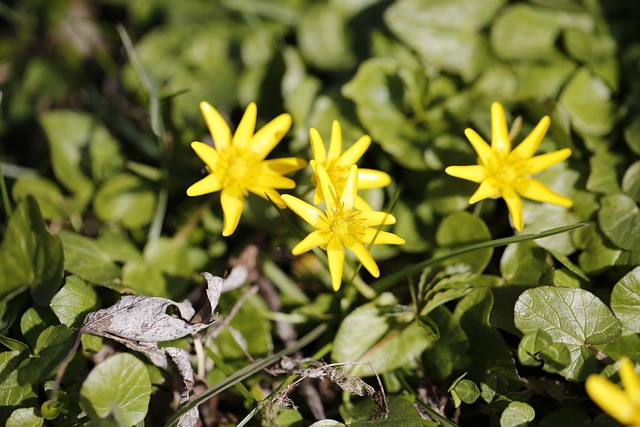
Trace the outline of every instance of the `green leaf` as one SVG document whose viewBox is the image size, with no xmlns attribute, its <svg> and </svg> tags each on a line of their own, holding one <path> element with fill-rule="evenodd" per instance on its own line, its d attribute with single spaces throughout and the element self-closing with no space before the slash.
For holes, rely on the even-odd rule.
<svg viewBox="0 0 640 427">
<path fill-rule="evenodd" d="M 452 394 L 454 401 L 455 408 L 459 407 L 462 402 L 469 404 L 474 403 L 480 396 L 480 390 L 474 382 L 467 379 L 461 378 L 467 374 L 463 374 L 463 376 L 455 380 L 449 388 L 448 391 Z"/>
<path fill-rule="evenodd" d="M 170 239 L 162 237 L 148 242 L 144 249 L 143 256 L 143 262 L 135 261 L 125 263 L 123 270 L 123 282 L 127 288 L 144 295 L 175 298 L 182 295 L 187 284 L 187 279 L 191 271 L 188 254 L 184 245 Z"/>
<path fill-rule="evenodd" d="M 430 312 L 430 316 L 437 325 L 440 332 L 440 339 L 436 342 L 423 353 L 422 360 L 426 367 L 427 372 L 432 376 L 434 380 L 441 380 L 451 375 L 456 364 L 458 357 L 466 351 L 469 345 L 467 337 L 459 322 L 454 319 L 448 308 L 441 306 Z"/>
<path fill-rule="evenodd" d="M 529 422 L 535 418 L 535 411 L 533 407 L 527 403 L 516 401 L 512 401 L 502 413 L 500 417 L 500 427 L 525 427 L 529 425 Z"/>
<path fill-rule="evenodd" d="M 362 305 L 346 316 L 339 327 L 334 339 L 332 349 L 332 360 L 339 363 L 356 362 L 371 362 L 378 375 L 411 363 L 427 348 L 435 341 L 420 327 L 413 314 L 405 308 L 396 305 L 395 297 L 388 293 L 384 293 L 375 301 Z M 368 365 L 352 365 L 345 368 L 348 373 L 357 376 L 370 376 L 374 374 Z"/>
<path fill-rule="evenodd" d="M 58 235 L 63 243 L 65 258 L 65 269 L 90 282 L 102 284 L 112 281 L 118 278 L 120 273 L 120 269 L 110 258 L 93 240 L 68 231 L 63 230 Z"/>
<path fill-rule="evenodd" d="M 592 34 L 592 30 L 588 31 L 582 28 L 575 28 L 564 31 L 564 45 L 571 56 L 587 64 L 600 77 L 604 80 L 611 89 L 616 90 L 618 86 L 619 75 L 620 71 L 616 57 L 616 50 L 617 48 L 615 40 L 607 34 Z"/>
<path fill-rule="evenodd" d="M 102 125 L 98 124 L 90 114 L 80 112 L 65 110 L 48 111 L 41 114 L 39 119 L 43 129 L 48 138 L 51 151 L 51 163 L 55 175 L 59 182 L 74 194 L 78 207 L 85 206 L 89 200 L 93 191 L 93 183 L 86 172 L 90 165 L 85 163 L 85 159 L 89 157 L 89 146 L 93 138 L 106 131 Z"/>
<path fill-rule="evenodd" d="M 19 381 L 34 384 L 50 378 L 54 375 L 58 367 L 72 347 L 75 339 L 75 333 L 64 325 L 55 325 L 47 327 L 39 336 L 33 351 L 34 356 L 24 361 L 20 366 Z"/>
<path fill-rule="evenodd" d="M 465 211 L 454 213 L 446 217 L 440 222 L 436 235 L 436 241 L 440 247 L 453 248 L 457 248 L 466 244 L 475 243 L 483 241 L 487 241 L 491 239 L 491 235 L 487 226 L 483 220 Z M 461 263 L 469 266 L 472 272 L 480 273 L 485 269 L 489 262 L 493 253 L 493 248 L 489 248 L 451 258 L 443 264 L 452 264 Z"/>
<path fill-rule="evenodd" d="M 50 304 L 51 308 L 58 318 L 60 322 L 70 327 L 74 326 L 77 327 L 82 323 L 86 314 L 97 308 L 98 299 L 95 290 L 89 285 L 77 276 L 69 276 L 61 290 L 54 296 Z"/>
<path fill-rule="evenodd" d="M 624 328 L 636 333 L 640 333 L 640 267 L 636 267 L 635 269 L 628 273 L 614 285 L 611 295 L 611 309 L 621 323 Z"/>
<path fill-rule="evenodd" d="M 19 408 L 14 411 L 6 422 L 5 427 L 40 427 L 44 424 L 44 420 L 37 412 L 36 408 Z"/>
<path fill-rule="evenodd" d="M 610 132 L 614 124 L 614 119 L 613 106 L 611 100 L 611 91 L 603 81 L 598 77 L 593 75 L 585 68 L 580 68 L 565 87 L 560 97 L 560 101 L 567 109 L 571 118 L 572 126 L 577 130 L 585 134 L 599 136 L 605 135 Z"/>
<path fill-rule="evenodd" d="M 151 221 L 155 205 L 155 195 L 152 186 L 145 180 L 130 174 L 119 174 L 104 182 L 96 193 L 93 203 L 94 210 L 98 218 L 104 222 L 120 224 L 124 227 L 130 229 L 137 229 L 147 225 Z"/>
<path fill-rule="evenodd" d="M 492 376 L 497 382 L 494 388 L 498 393 L 503 394 L 509 391 L 519 389 L 521 384 L 512 354 L 501 335 L 496 329 L 489 324 L 489 317 L 493 302 L 493 296 L 489 288 L 479 288 L 474 290 L 457 304 L 453 316 L 453 320 L 461 325 L 469 341 L 469 346 L 466 352 L 462 354 L 460 362 L 456 364 L 458 369 L 468 371 L 468 376 L 474 383 L 482 385 L 486 380 L 487 376 Z"/>
<path fill-rule="evenodd" d="M 90 416 L 95 417 L 105 418 L 114 413 L 120 412 L 128 424 L 132 425 L 143 421 L 147 413 L 151 394 L 151 384 L 148 372 L 143 362 L 130 354 L 125 353 L 113 356 L 96 366 L 89 374 L 83 383 L 80 391 L 81 397 L 81 406 Z"/>
<path fill-rule="evenodd" d="M 37 304 L 43 306 L 47 305 L 60 286 L 62 279 L 63 254 L 60 240 L 56 236 L 52 236 L 48 233 L 35 199 L 29 196 L 19 204 L 9 219 L 2 243 L 0 247 L 0 276 L 0 296 L 5 296 L 23 287 L 30 287 L 32 297 Z"/>
<path fill-rule="evenodd" d="M 271 352 L 273 347 L 273 343 L 271 337 L 271 324 L 266 316 L 269 311 L 266 305 L 262 299 L 256 296 L 249 297 L 228 325 L 245 340 L 245 350 L 254 357 L 259 357 L 264 356 Z M 228 360 L 246 360 L 245 354 L 235 341 L 229 328 L 225 328 L 215 341 L 221 356 Z M 231 299 L 231 295 L 223 294 L 220 303 L 220 307 L 233 307 L 237 299 L 238 293 L 234 293 L 235 297 Z"/>
<path fill-rule="evenodd" d="M 22 381 L 18 381 L 18 377 L 21 373 L 19 366 L 29 355 L 16 351 L 0 352 L 0 370 L 3 374 L 0 378 L 0 390 L 3 390 L 0 394 L 0 419 L 7 419 L 13 411 L 19 407 L 27 407 L 37 405 L 36 384 L 32 383 L 26 383 Z"/>
<path fill-rule="evenodd" d="M 629 147 L 635 154 L 640 155 L 640 118 L 636 117 L 632 121 L 624 130 L 624 137 L 625 141 Z"/>
<path fill-rule="evenodd" d="M 635 201 L 625 194 L 611 194 L 604 197 L 601 201 L 601 208 L 598 212 L 598 219 L 603 233 L 617 246 L 624 249 L 634 251 L 640 250 L 640 209 Z"/>
<path fill-rule="evenodd" d="M 350 27 L 347 24 L 346 20 L 336 8 L 329 4 L 322 4 L 308 9 L 297 26 L 297 36 L 300 52 L 305 60 L 314 67 L 327 70 L 341 70 L 351 68 L 354 63 L 355 59 L 347 31 Z"/>
<path fill-rule="evenodd" d="M 553 275 L 551 267 L 546 261 L 547 253 L 532 242 L 521 242 L 523 243 L 512 244 L 507 246 L 500 261 L 500 269 L 503 277 L 509 284 L 526 285 L 551 284 Z"/>
<path fill-rule="evenodd" d="M 410 87 L 406 82 L 419 78 L 398 60 L 390 58 L 373 58 L 365 61 L 360 65 L 353 79 L 342 87 L 343 95 L 355 103 L 358 117 L 374 140 L 399 163 L 411 169 L 424 169 L 423 151 L 420 146 L 425 144 L 426 140 L 425 136 L 421 135 L 414 123 L 407 117 L 412 115 L 403 97 L 407 97 Z"/>
<path fill-rule="evenodd" d="M 558 52 L 554 52 L 551 56 L 551 60 L 547 62 L 533 61 L 517 61 L 511 66 L 516 77 L 517 83 L 515 98 L 528 102 L 530 99 L 543 97 L 556 99 L 565 83 L 576 68 L 577 64 Z M 552 116 L 552 123 L 555 121 Z"/>
<path fill-rule="evenodd" d="M 640 203 L 640 161 L 636 161 L 627 169 L 622 179 L 622 191 L 634 200 Z"/>
<path fill-rule="evenodd" d="M 31 196 L 35 198 L 41 210 L 43 218 L 50 220 L 65 220 L 70 217 L 69 207 L 65 199 L 59 186 L 54 182 L 39 176 L 22 176 L 17 179 L 12 188 L 12 194 L 15 201 L 19 202 L 27 198 L 27 196 Z"/>
<path fill-rule="evenodd" d="M 617 339 L 621 333 L 621 327 L 619 322 L 604 303 L 588 291 L 577 288 L 561 288 L 545 286 L 527 290 L 519 297 L 514 309 L 514 319 L 516 327 L 525 334 L 541 330 L 547 333 L 555 342 L 566 344 L 571 354 L 571 363 L 559 373 L 569 380 L 576 381 L 583 380 L 593 367 L 593 356 L 589 353 L 588 346 L 610 343 Z"/>
<path fill-rule="evenodd" d="M 346 427 L 345 424 L 334 420 L 328 419 L 324 419 L 326 420 L 321 420 L 314 423 L 309 426 L 310 427 Z"/>
<path fill-rule="evenodd" d="M 391 396 L 388 401 L 389 407 L 389 416 L 386 418 L 382 418 L 371 420 L 370 416 L 374 408 L 374 404 L 370 399 L 362 400 L 348 408 L 344 405 L 340 407 L 340 412 L 347 424 L 353 427 L 367 427 L 371 426 L 386 427 L 395 427 L 399 426 L 408 427 L 423 427 L 421 418 L 412 403 L 400 396 Z"/>
<path fill-rule="evenodd" d="M 503 9 L 492 25 L 490 38 L 492 47 L 498 56 L 508 60 L 519 59 L 547 59 L 554 51 L 554 45 L 560 29 L 557 13 L 551 10 L 524 4 L 518 4 Z"/>
<path fill-rule="evenodd" d="M 480 31 L 491 19 L 504 2 L 500 0 L 493 0 L 480 3 L 470 0 L 442 0 L 427 2 L 419 0 L 404 0 L 393 3 L 386 11 L 384 15 L 385 22 L 395 36 L 416 51 L 425 65 L 429 67 L 459 74 L 466 81 L 471 81 L 490 63 L 491 51 L 487 41 Z"/>
<path fill-rule="evenodd" d="M 621 250 L 615 246 L 607 239 L 600 232 L 595 225 L 577 231 L 575 235 L 578 247 L 584 250 L 579 254 L 578 259 L 580 267 L 588 274 L 597 274 L 602 272 L 613 266 L 619 258 L 621 254 Z"/>
<path fill-rule="evenodd" d="M 621 155 L 615 152 L 609 151 L 606 148 L 602 151 L 596 152 L 589 160 L 590 169 L 586 185 L 588 191 L 601 193 L 615 193 L 621 191 L 619 183 L 619 179 L 617 170 L 624 159 Z"/>
<path fill-rule="evenodd" d="M 124 234 L 120 234 L 116 232 L 105 230 L 95 242 L 101 250 L 107 254 L 111 260 L 119 262 L 134 261 L 142 261 L 143 259 L 139 249 Z"/>
</svg>

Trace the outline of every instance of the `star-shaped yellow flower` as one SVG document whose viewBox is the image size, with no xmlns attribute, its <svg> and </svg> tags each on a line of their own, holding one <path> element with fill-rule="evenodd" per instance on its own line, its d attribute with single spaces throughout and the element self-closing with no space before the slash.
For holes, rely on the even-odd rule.
<svg viewBox="0 0 640 427">
<path fill-rule="evenodd" d="M 551 203 L 567 207 L 572 206 L 572 200 L 554 192 L 531 176 L 548 168 L 555 164 L 568 158 L 571 154 L 571 150 L 566 148 L 553 152 L 536 156 L 534 155 L 550 125 L 550 120 L 548 116 L 543 117 L 530 134 L 516 147 L 512 150 L 503 107 L 500 103 L 494 102 L 491 107 L 491 117 L 492 139 L 490 147 L 473 129 L 466 129 L 465 134 L 478 155 L 478 165 L 464 166 L 450 166 L 445 169 L 446 174 L 481 184 L 468 202 L 472 204 L 487 198 L 497 198 L 501 197 L 505 200 L 516 230 L 521 231 L 523 227 L 523 213 L 521 197 L 537 201 Z"/>
<path fill-rule="evenodd" d="M 633 362 L 626 358 L 622 358 L 618 374 L 625 389 L 622 389 L 603 377 L 594 374 L 588 377 L 585 384 L 586 390 L 592 400 L 602 408 L 606 412 L 622 424 L 636 427 L 640 427 L 640 377 L 635 371 Z"/>
<path fill-rule="evenodd" d="M 281 114 L 255 133 L 257 110 L 255 102 L 248 105 L 233 137 L 230 128 L 216 109 L 206 102 L 201 102 L 200 107 L 214 142 L 215 148 L 201 142 L 194 142 L 190 145 L 207 166 L 209 175 L 187 188 L 188 196 L 196 196 L 219 191 L 224 216 L 223 235 L 228 237 L 235 231 L 242 213 L 245 199 L 250 192 L 272 201 L 281 208 L 287 207 L 276 189 L 293 189 L 296 183 L 283 175 L 303 168 L 307 164 L 304 160 L 294 157 L 265 160 L 266 156 L 271 152 L 290 128 L 292 120 L 290 114 Z"/>
<path fill-rule="evenodd" d="M 391 214 L 377 211 L 361 211 L 354 207 L 357 194 L 358 170 L 356 165 L 351 166 L 347 175 L 342 191 L 338 193 L 325 168 L 321 165 L 317 165 L 315 171 L 317 175 L 318 183 L 325 198 L 326 208 L 325 212 L 291 195 L 283 195 L 282 197 L 287 206 L 316 229 L 294 247 L 292 251 L 293 255 L 299 255 L 319 246 L 327 251 L 332 287 L 336 291 L 340 288 L 342 277 L 345 247 L 351 250 L 374 277 L 379 277 L 379 268 L 365 245 L 376 244 L 405 244 L 404 240 L 394 234 L 376 229 L 371 227 L 376 226 L 394 224 L 396 219 Z"/>
<path fill-rule="evenodd" d="M 333 120 L 330 141 L 328 152 L 318 131 L 314 128 L 310 128 L 310 142 L 315 162 L 323 166 L 339 194 L 343 191 L 351 166 L 357 163 L 369 147 L 372 139 L 367 135 L 362 136 L 346 151 L 342 152 L 342 132 L 338 120 Z M 371 169 L 359 168 L 358 172 L 357 189 L 381 188 L 390 184 L 391 178 L 387 173 Z M 321 187 L 314 175 L 314 182 L 316 189 L 314 196 L 314 203 L 319 204 L 324 198 Z M 371 210 L 370 206 L 358 195 L 354 207 L 363 210 Z"/>
</svg>

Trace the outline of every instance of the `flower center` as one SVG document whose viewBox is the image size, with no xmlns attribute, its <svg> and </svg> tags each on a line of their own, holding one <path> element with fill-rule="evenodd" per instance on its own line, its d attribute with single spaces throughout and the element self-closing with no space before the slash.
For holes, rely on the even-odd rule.
<svg viewBox="0 0 640 427">
<path fill-rule="evenodd" d="M 219 178 L 223 183 L 223 187 L 236 187 L 246 189 L 251 183 L 253 172 L 251 163 L 241 156 L 237 155 L 230 150 L 223 156 L 221 156 L 221 161 L 218 167 L 219 174 Z"/>
<path fill-rule="evenodd" d="M 499 161 L 495 167 L 489 169 L 491 177 L 494 181 L 494 185 L 498 187 L 508 187 L 513 186 L 515 182 L 519 177 L 519 175 L 516 170 L 513 166 L 502 161 Z"/>
<path fill-rule="evenodd" d="M 353 237 L 360 241 L 362 241 L 366 227 L 364 226 L 360 217 L 360 212 L 354 209 L 344 210 L 342 206 L 339 206 L 336 210 L 327 210 L 328 218 L 330 223 L 329 230 L 334 236 L 341 238 L 348 236 Z"/>
</svg>

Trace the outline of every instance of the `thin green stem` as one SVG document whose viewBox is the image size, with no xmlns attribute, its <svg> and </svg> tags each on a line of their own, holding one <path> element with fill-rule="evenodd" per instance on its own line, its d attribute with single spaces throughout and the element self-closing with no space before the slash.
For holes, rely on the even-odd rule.
<svg viewBox="0 0 640 427">
<path fill-rule="evenodd" d="M 258 360 L 251 364 L 246 366 L 208 389 L 176 412 L 163 427 L 172 427 L 179 419 L 183 415 L 193 408 L 198 406 L 206 400 L 214 396 L 257 373 L 263 369 L 279 361 L 283 356 L 287 356 L 300 350 L 321 336 L 328 328 L 328 323 L 323 323 L 318 326 L 291 346 L 284 349 L 267 358 Z"/>
<path fill-rule="evenodd" d="M 425 268 L 434 265 L 451 258 L 467 253 L 482 249 L 497 247 L 519 242 L 538 239 L 570 231 L 581 227 L 587 225 L 586 223 L 578 223 L 548 230 L 534 234 L 526 234 L 504 238 L 496 239 L 469 245 L 429 259 L 407 267 L 373 283 L 372 287 L 379 293 L 387 290 L 404 279 L 419 273 Z"/>
</svg>

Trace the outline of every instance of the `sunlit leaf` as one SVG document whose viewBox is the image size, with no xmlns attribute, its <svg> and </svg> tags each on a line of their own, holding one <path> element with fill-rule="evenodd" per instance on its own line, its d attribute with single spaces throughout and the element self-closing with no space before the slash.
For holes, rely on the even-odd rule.
<svg viewBox="0 0 640 427">
<path fill-rule="evenodd" d="M 599 299 L 588 291 L 577 288 L 565 288 L 542 286 L 524 291 L 516 303 L 514 310 L 515 322 L 516 327 L 525 334 L 541 330 L 547 334 L 556 342 L 566 344 L 571 354 L 571 363 L 559 373 L 568 379 L 575 381 L 583 380 L 593 370 L 595 359 L 587 346 L 612 342 L 620 336 L 621 328 L 619 321 L 615 318 L 607 306 Z"/>
<path fill-rule="evenodd" d="M 636 333 L 640 333 L 640 267 L 636 267 L 635 269 L 628 273 L 614 285 L 611 295 L 611 309 L 620 321 L 623 327 Z"/>
<path fill-rule="evenodd" d="M 141 422 L 147 415 L 151 391 L 151 385 L 147 369 L 141 361 L 132 355 L 124 353 L 113 356 L 96 366 L 89 374 L 81 386 L 81 404 L 83 408 L 90 416 L 104 418 L 117 412 L 121 413 L 127 423 L 131 425 Z"/>
</svg>

